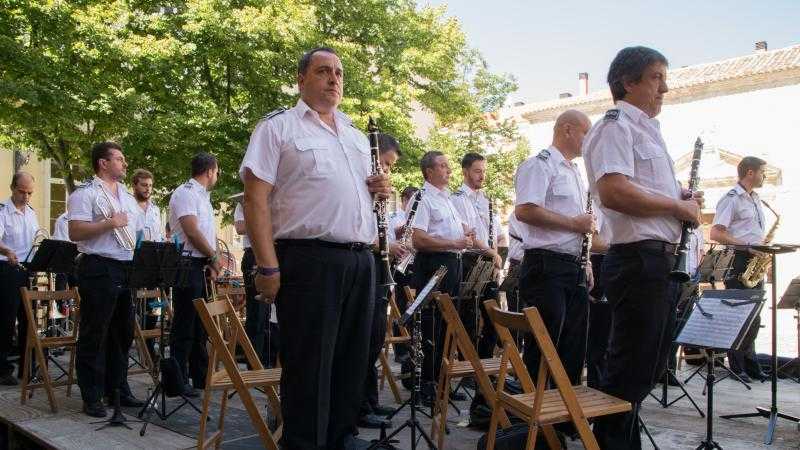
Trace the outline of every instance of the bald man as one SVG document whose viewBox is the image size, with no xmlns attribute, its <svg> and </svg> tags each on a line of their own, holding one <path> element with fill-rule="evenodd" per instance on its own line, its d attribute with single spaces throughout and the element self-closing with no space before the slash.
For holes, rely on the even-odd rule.
<svg viewBox="0 0 800 450">
<path fill-rule="evenodd" d="M 519 295 L 523 306 L 537 306 L 573 385 L 579 384 L 586 351 L 588 304 L 587 285 L 590 290 L 592 283 L 591 264 L 586 267 L 586 286 L 579 286 L 583 276 L 579 261 L 584 234 L 594 232 L 594 219 L 585 211 L 587 193 L 585 184 L 573 160 L 581 155 L 582 140 L 592 124 L 582 112 L 570 110 L 561 114 L 556 120 L 552 143 L 550 147 L 529 158 L 520 165 L 515 176 L 516 203 L 514 212 L 519 224 L 517 228 L 524 252 L 520 273 Z M 525 347 L 524 360 L 531 374 L 538 371 L 540 354 L 535 344 Z"/>
<path fill-rule="evenodd" d="M 26 172 L 18 172 L 13 175 L 10 187 L 12 196 L 0 205 L 0 385 L 17 385 L 17 379 L 12 375 L 14 367 L 8 360 L 13 338 L 15 322 L 20 321 L 17 333 L 20 349 L 21 361 L 24 361 L 24 349 L 27 320 L 21 307 L 20 288 L 28 286 L 28 271 L 20 263 L 29 261 L 34 236 L 39 228 L 36 214 L 29 202 L 34 190 L 34 177 Z"/>
</svg>

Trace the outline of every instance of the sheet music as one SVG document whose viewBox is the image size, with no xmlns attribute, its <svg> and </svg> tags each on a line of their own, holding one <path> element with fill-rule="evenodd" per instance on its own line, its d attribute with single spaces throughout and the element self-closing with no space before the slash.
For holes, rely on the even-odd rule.
<svg viewBox="0 0 800 450">
<path fill-rule="evenodd" d="M 754 294 L 747 298 L 738 298 L 727 295 L 722 291 L 706 291 L 698 301 L 687 322 L 676 340 L 680 344 L 685 344 L 703 348 L 726 349 L 734 349 L 738 347 L 740 338 L 754 317 L 756 309 L 760 306 L 763 299 L 763 294 Z M 751 300 L 758 300 L 753 303 L 745 303 Z M 742 291 L 746 292 L 761 292 L 759 291 Z"/>
</svg>

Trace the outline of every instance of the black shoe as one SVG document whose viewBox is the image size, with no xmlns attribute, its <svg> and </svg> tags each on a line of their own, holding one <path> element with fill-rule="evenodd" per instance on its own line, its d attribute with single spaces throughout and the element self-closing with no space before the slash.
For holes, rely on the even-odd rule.
<svg viewBox="0 0 800 450">
<path fill-rule="evenodd" d="M 377 415 L 378 416 L 388 416 L 395 412 L 395 408 L 390 407 L 377 405 L 379 406 L 372 407 L 373 414 Z"/>
<path fill-rule="evenodd" d="M 744 383 L 748 383 L 748 384 L 752 383 L 752 379 L 744 372 L 739 372 L 741 373 L 736 374 Z"/>
<path fill-rule="evenodd" d="M 141 407 L 145 405 L 145 401 L 141 400 L 137 398 L 132 395 L 120 395 L 120 406 L 125 407 Z M 112 397 L 106 397 L 106 403 L 110 406 L 114 406 Z"/>
<path fill-rule="evenodd" d="M 465 401 L 467 400 L 467 396 L 463 393 L 455 391 L 454 391 L 450 393 L 450 399 L 454 401 Z"/>
<path fill-rule="evenodd" d="M 191 385 L 187 384 L 184 387 L 182 395 L 189 398 L 195 398 L 199 397 L 199 392 L 192 387 Z"/>
<path fill-rule="evenodd" d="M 767 374 L 761 370 L 760 366 L 757 371 L 748 371 L 746 372 L 749 377 L 754 380 L 759 380 L 757 381 L 763 382 L 767 380 L 769 378 Z"/>
<path fill-rule="evenodd" d="M 95 402 L 83 402 L 83 412 L 91 417 L 101 418 L 105 418 L 107 414 L 102 402 L 97 401 Z"/>
<path fill-rule="evenodd" d="M 372 413 L 359 417 L 358 426 L 362 428 L 380 429 L 384 426 L 388 429 L 392 427 L 391 421 L 384 419 L 384 418 Z"/>
<path fill-rule="evenodd" d="M 4 375 L 0 376 L 0 385 L 9 386 L 15 386 L 19 384 L 18 379 L 12 375 L 14 374 L 9 373 Z"/>
<path fill-rule="evenodd" d="M 418 401 L 419 405 L 426 407 L 432 407 L 435 401 L 435 396 L 422 393 L 418 396 Z"/>
<path fill-rule="evenodd" d="M 366 450 L 371 446 L 371 442 L 361 439 L 357 438 L 352 435 L 347 435 L 342 442 L 341 448 L 344 450 Z"/>
</svg>

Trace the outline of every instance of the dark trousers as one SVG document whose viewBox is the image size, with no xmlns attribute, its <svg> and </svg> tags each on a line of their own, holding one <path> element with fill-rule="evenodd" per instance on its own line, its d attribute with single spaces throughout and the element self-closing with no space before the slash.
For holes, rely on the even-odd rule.
<svg viewBox="0 0 800 450">
<path fill-rule="evenodd" d="M 443 351 L 445 329 L 440 313 L 435 306 L 435 301 L 431 300 L 428 306 L 422 311 L 421 319 L 424 359 L 422 369 L 422 383 L 426 385 L 426 394 L 433 395 L 433 391 L 439 372 Z M 460 255 L 450 252 L 426 253 L 419 252 L 415 259 L 415 278 L 414 287 L 418 293 L 425 285 L 440 266 L 446 266 L 447 272 L 439 285 L 438 292 L 447 293 L 456 301 L 460 282 L 462 276 Z"/>
<path fill-rule="evenodd" d="M 732 350 L 728 352 L 728 357 L 731 368 L 731 370 L 737 373 L 746 372 L 752 375 L 758 374 L 761 370 L 755 352 L 755 341 L 760 329 L 761 319 L 757 314 L 741 342 L 738 350 Z M 746 251 L 739 251 L 735 251 L 731 269 L 727 278 L 724 283 L 726 289 L 749 289 L 739 281 L 739 277 L 745 270 L 750 259 L 754 256 Z M 763 281 L 754 287 L 754 289 L 763 289 Z"/>
<path fill-rule="evenodd" d="M 520 273 L 520 295 L 525 307 L 535 306 L 539 312 L 572 384 L 580 385 L 586 350 L 588 307 L 588 295 L 585 287 L 578 286 L 581 271 L 576 257 L 561 253 L 538 249 L 525 250 Z M 525 339 L 532 343 L 524 349 L 524 360 L 529 371 L 534 377 L 538 371 L 540 360 L 540 352 L 532 336 Z"/>
<path fill-rule="evenodd" d="M 128 273 L 129 263 L 92 255 L 82 255 L 77 269 L 79 293 L 81 297 L 80 312 L 80 329 L 76 351 L 76 374 L 82 397 L 85 402 L 97 402 L 105 394 L 117 389 L 124 390 L 128 359 L 128 352 L 134 339 L 133 310 L 128 283 Z"/>
<path fill-rule="evenodd" d="M 375 306 L 373 315 L 369 345 L 369 355 L 366 375 L 364 387 L 364 397 L 361 408 L 361 414 L 365 415 L 373 412 L 374 408 L 379 405 L 378 381 L 378 369 L 376 365 L 383 349 L 387 328 L 388 287 L 377 286 L 376 291 Z"/>
<path fill-rule="evenodd" d="M 591 256 L 594 281 L 594 285 L 589 294 L 592 299 L 589 304 L 589 319 L 586 360 L 587 370 L 587 386 L 594 388 L 599 388 L 601 377 L 605 370 L 606 353 L 608 346 L 611 324 L 612 309 L 609 303 L 602 301 L 605 293 L 602 277 L 602 263 L 605 255 L 597 254 Z"/>
<path fill-rule="evenodd" d="M 487 283 L 487 284 L 480 298 L 475 301 L 475 299 L 461 299 L 459 314 L 472 341 L 476 345 L 476 350 L 480 358 L 491 358 L 494 354 L 494 349 L 497 344 L 498 337 L 482 302 L 489 299 L 497 299 L 498 285 L 494 280 Z M 467 254 L 462 259 L 462 268 L 463 282 L 469 275 L 469 273 L 478 261 L 478 255 L 474 254 Z M 480 328 L 481 318 L 484 324 Z"/>
<path fill-rule="evenodd" d="M 245 331 L 256 353 L 265 367 L 268 366 L 267 362 L 264 358 L 264 347 L 267 325 L 267 312 L 269 305 L 263 302 L 255 300 L 257 293 L 254 283 L 254 279 L 252 271 L 255 264 L 254 254 L 251 247 L 244 250 L 241 262 L 241 270 L 243 274 L 245 288 L 246 312 Z"/>
<path fill-rule="evenodd" d="M 170 346 L 171 354 L 177 361 L 180 367 L 184 378 L 184 382 L 188 384 L 190 376 L 194 387 L 204 389 L 207 372 L 208 358 L 206 347 L 207 335 L 197 314 L 193 301 L 199 298 L 206 298 L 206 287 L 204 272 L 204 268 L 207 262 L 207 258 L 191 258 L 191 265 L 187 275 L 187 282 L 185 286 L 173 288 L 173 304 L 174 314 L 170 336 Z"/>
<path fill-rule="evenodd" d="M 612 245 L 603 262 L 602 281 L 612 311 L 610 339 L 607 354 L 605 377 L 601 380 L 600 389 L 609 394 L 631 402 L 633 406 L 632 412 L 598 418 L 595 422 L 594 433 L 602 449 L 640 449 L 641 445 L 638 418 L 639 405 L 664 372 L 671 347 L 675 319 L 676 285 L 668 276 L 674 262 L 674 246 L 656 241 L 640 241 L 629 244 Z"/>
<path fill-rule="evenodd" d="M 338 449 L 346 436 L 357 431 L 356 425 L 364 389 L 365 368 L 368 360 L 369 339 L 374 307 L 375 269 L 373 255 L 367 250 L 353 250 L 301 243 L 285 243 L 278 241 L 276 249 L 281 271 L 281 286 L 276 299 L 279 325 L 281 330 L 280 355 L 282 365 L 281 402 L 284 423 L 282 449 Z"/>
<path fill-rule="evenodd" d="M 403 275 L 395 271 L 394 278 L 396 283 L 394 294 L 394 298 L 401 316 L 405 311 L 410 301 L 406 298 L 405 286 L 413 286 L 415 281 L 413 270 L 413 263 L 406 271 Z M 409 351 L 408 346 L 404 344 L 395 344 L 393 347 L 395 354 L 395 359 L 399 361 L 408 357 Z M 393 326 L 393 332 L 396 337 L 400 334 L 400 329 L 395 323 Z"/>
<path fill-rule="evenodd" d="M 21 305 L 20 287 L 28 287 L 28 271 L 18 266 L 13 266 L 4 260 L 0 264 L 0 375 L 7 375 L 13 372 L 14 366 L 8 360 L 12 347 L 15 331 L 15 325 L 18 321 L 16 331 L 20 360 L 18 373 L 21 375 L 26 358 L 27 328 L 27 318 Z"/>
</svg>

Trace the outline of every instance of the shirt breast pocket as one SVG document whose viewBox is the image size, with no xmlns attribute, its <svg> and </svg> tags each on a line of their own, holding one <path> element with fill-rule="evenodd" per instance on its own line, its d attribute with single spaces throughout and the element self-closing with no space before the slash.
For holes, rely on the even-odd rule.
<svg viewBox="0 0 800 450">
<path fill-rule="evenodd" d="M 646 142 L 635 145 L 634 148 L 636 158 L 635 165 L 635 176 L 640 179 L 647 180 L 653 183 L 658 183 L 659 177 L 656 175 L 660 172 L 669 170 L 664 153 L 660 148 L 651 143 Z"/>
<path fill-rule="evenodd" d="M 298 152 L 298 157 L 302 173 L 307 176 L 327 176 L 334 172 L 334 167 L 332 150 L 327 146 L 324 140 L 313 138 L 297 138 L 295 141 L 295 146 Z"/>
</svg>

